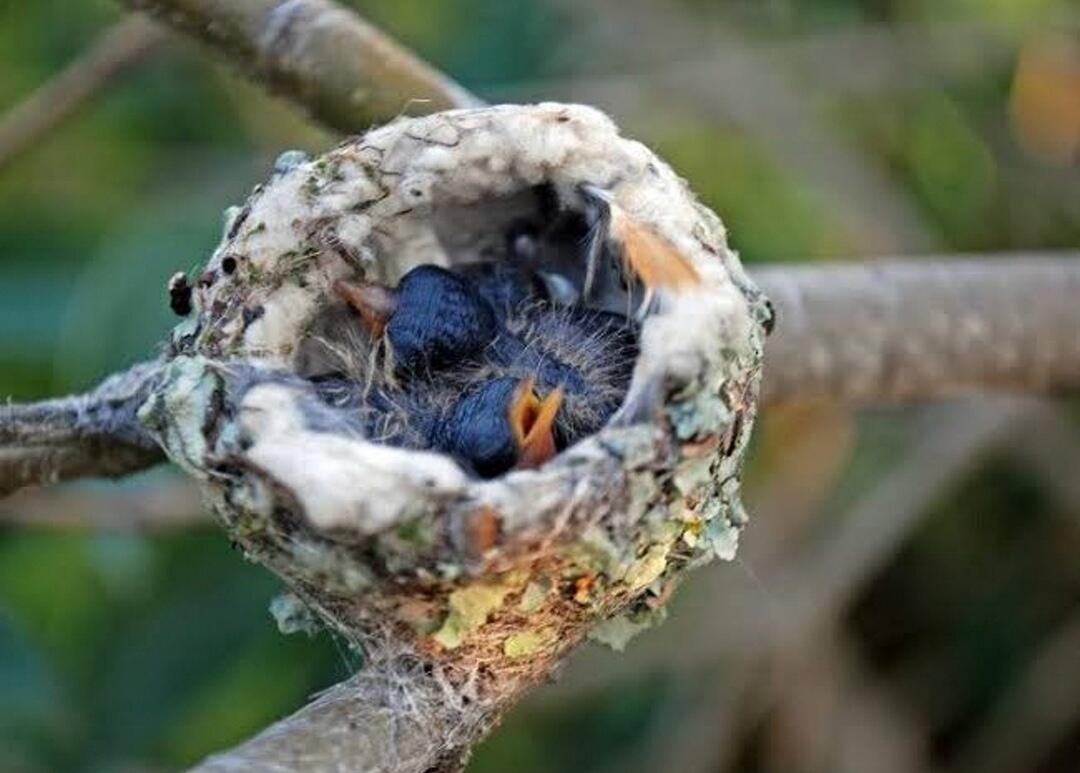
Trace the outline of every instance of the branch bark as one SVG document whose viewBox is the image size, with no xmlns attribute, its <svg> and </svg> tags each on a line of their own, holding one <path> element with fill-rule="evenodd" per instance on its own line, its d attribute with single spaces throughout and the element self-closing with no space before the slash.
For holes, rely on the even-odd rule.
<svg viewBox="0 0 1080 773">
<path fill-rule="evenodd" d="M 762 398 L 764 403 L 799 400 L 889 401 L 937 397 L 980 389 L 1051 393 L 1080 388 L 1080 252 L 1055 255 L 1033 254 L 957 260 L 911 260 L 832 266 L 808 265 L 763 268 L 753 275 L 777 308 L 777 329 L 768 345 Z"/>
<path fill-rule="evenodd" d="M 166 480 L 154 479 L 135 486 L 70 486 L 22 491 L 0 501 L 0 525 L 9 526 L 121 533 L 157 533 L 185 530 L 214 525 L 210 513 L 204 508 L 196 483 L 185 476 L 178 475 Z"/>
<path fill-rule="evenodd" d="M 344 133 L 355 133 L 373 122 L 390 120 L 416 101 L 424 112 L 480 105 L 480 101 L 457 83 L 348 9 L 326 0 L 123 0 L 128 7 L 150 13 L 163 24 L 207 44 L 261 85 L 305 108 L 313 119 Z"/>
<path fill-rule="evenodd" d="M 143 363 L 109 378 L 90 393 L 28 404 L 0 406 L 0 497 L 24 487 L 37 484 L 49 484 L 77 477 L 120 477 L 151 466 L 165 459 L 162 451 L 139 427 L 135 414 L 159 374 L 158 363 Z"/>
<path fill-rule="evenodd" d="M 194 769 L 199 773 L 229 773 L 233 771 L 392 771 L 396 773 L 447 773 L 463 769 L 469 753 L 472 735 L 458 730 L 464 709 L 451 700 L 427 703 L 413 700 L 421 690 L 443 691 L 431 675 L 423 672 L 417 664 L 390 661 L 366 664 L 362 671 L 321 693 L 305 707 L 272 725 L 244 743 L 206 759 Z M 463 742 L 432 753 L 433 739 L 457 737 Z M 418 706 L 437 709 L 420 712 Z"/>
</svg>

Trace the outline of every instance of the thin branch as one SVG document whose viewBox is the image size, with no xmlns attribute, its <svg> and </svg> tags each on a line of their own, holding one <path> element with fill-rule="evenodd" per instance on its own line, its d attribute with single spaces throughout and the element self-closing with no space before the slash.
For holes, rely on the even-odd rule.
<svg viewBox="0 0 1080 773">
<path fill-rule="evenodd" d="M 265 729 L 251 739 L 231 749 L 211 756 L 193 770 L 203 773 L 229 773 L 233 771 L 384 771 L 396 773 L 448 773 L 461 770 L 469 752 L 470 733 L 462 724 L 463 710 L 438 681 L 438 677 L 403 658 L 390 661 L 369 663 L 359 673 L 321 693 L 305 707 Z M 448 694 L 443 701 L 415 700 L 425 690 Z M 441 748 L 433 739 L 447 739 L 447 745 Z M 462 746 L 453 745 L 458 738 Z"/>
<path fill-rule="evenodd" d="M 67 479 L 82 477 L 118 477 L 146 468 L 163 460 L 164 456 L 156 444 L 140 429 L 134 414 L 146 396 L 159 372 L 158 363 L 141 364 L 111 377 L 90 393 L 25 405 L 0 405 L 0 497 L 24 487 L 37 484 L 51 484 Z"/>
<path fill-rule="evenodd" d="M 1045 755 L 1065 739 L 1080 719 L 1080 669 L 1076 668 L 1080 648 L 1080 614 L 1074 613 L 1047 641 L 1036 654 L 1031 664 L 1019 677 L 1005 697 L 976 732 L 953 769 L 959 773 L 1004 773 L 1021 770 L 1036 770 Z"/>
<path fill-rule="evenodd" d="M 763 397 L 765 403 L 819 398 L 852 401 L 889 401 L 935 397 L 973 390 L 997 389 L 1049 393 L 1080 388 L 1080 252 L 1053 256 L 1033 254 L 985 259 L 913 260 L 830 266 L 803 265 L 762 268 L 753 274 L 777 308 L 776 332 L 768 342 Z"/>
<path fill-rule="evenodd" d="M 165 41 L 167 34 L 161 27 L 140 16 L 131 16 L 108 28 L 91 47 L 48 82 L 44 84 L 0 118 L 0 170 L 42 139 L 88 104 L 95 96 L 115 82 L 117 77 L 141 62 Z"/>
<path fill-rule="evenodd" d="M 939 397 L 962 391 L 998 389 L 1048 393 L 1080 386 L 1080 259 L 1031 255 L 1019 258 L 954 261 L 901 261 L 871 265 L 820 265 L 761 268 L 754 275 L 774 301 L 778 318 L 777 329 L 767 345 L 764 403 L 814 399 L 878 401 Z M 132 401 L 151 367 L 141 366 L 117 377 L 116 386 L 129 389 L 117 402 L 112 379 L 91 395 L 0 409 L 0 496 L 26 485 L 86 476 L 120 476 L 160 462 L 161 455 L 134 424 Z"/>
<path fill-rule="evenodd" d="M 374 122 L 390 120 L 415 101 L 424 112 L 479 105 L 480 101 L 461 86 L 350 10 L 327 0 L 126 0 L 125 5 L 150 13 L 165 25 L 202 41 L 236 65 L 258 83 L 304 107 L 315 120 L 344 133 L 354 133 Z"/>
<path fill-rule="evenodd" d="M 1073 528 L 1080 526 L 1080 479 L 1076 474 L 1077 462 L 1080 458 L 1080 434 L 1069 412 L 1069 405 L 1050 405 L 1032 420 L 1032 431 L 1011 447 L 1012 455 L 1038 482 L 1064 512 Z"/>
<path fill-rule="evenodd" d="M 1021 43 L 1032 30 L 1022 24 L 1006 28 L 973 19 L 926 24 L 893 22 L 846 26 L 777 39 L 741 34 L 741 43 L 755 55 L 794 75 L 801 90 L 816 101 L 840 97 L 881 97 L 884 92 L 901 92 L 962 81 L 1011 64 Z M 651 35 L 641 39 L 642 46 L 618 49 L 613 45 L 602 68 L 585 61 L 574 74 L 512 82 L 502 81 L 484 84 L 483 91 L 500 100 L 517 101 L 552 94 L 567 95 L 591 103 L 628 107 L 641 102 L 632 96 L 643 89 L 654 92 L 669 83 L 689 81 L 706 84 L 709 90 L 728 60 L 714 22 L 695 18 L 694 42 L 673 47 L 670 42 Z M 586 9 L 575 19 L 581 27 L 591 20 L 602 20 L 595 30 L 585 30 L 588 42 L 625 40 L 611 33 L 605 17 Z M 1063 26 L 1075 24 L 1080 15 L 1063 13 L 1058 23 Z M 563 3 L 569 12 L 574 10 L 572 2 Z"/>
<path fill-rule="evenodd" d="M 777 546 L 757 543 L 775 539 L 774 533 L 752 529 L 740 551 L 741 570 L 722 565 L 707 568 L 683 591 L 684 603 L 691 606 L 660 629 L 632 645 L 631 656 L 622 659 L 594 658 L 587 652 L 569 666 L 570 678 L 545 690 L 541 697 L 553 702 L 590 693 L 603 686 L 655 668 L 694 674 L 721 656 L 742 663 L 772 652 L 782 654 L 827 627 L 916 529 L 931 502 L 977 463 L 978 457 L 1006 439 L 1043 407 L 1034 400 L 998 397 L 929 407 L 919 420 L 926 430 L 905 454 L 904 461 L 835 520 L 837 525 L 810 543 L 780 551 Z M 759 522 L 787 517 L 787 512 L 754 511 Z M 753 554 L 763 554 L 768 558 L 754 562 Z M 748 575 L 753 587 L 738 578 Z"/>
<path fill-rule="evenodd" d="M 774 622 L 781 625 L 779 646 L 797 646 L 800 639 L 821 626 L 836 620 L 857 594 L 878 573 L 918 527 L 934 501 L 976 466 L 981 456 L 1012 435 L 1042 407 L 1039 402 L 1030 398 L 1000 398 L 975 400 L 961 405 L 935 406 L 922 417 L 920 436 L 899 464 L 846 511 L 834 526 L 796 554 L 775 563 L 770 573 L 772 586 L 783 603 Z"/>
<path fill-rule="evenodd" d="M 649 29 L 648 44 L 660 50 L 686 52 L 709 51 L 710 64 L 695 71 L 684 70 L 654 79 L 654 96 L 645 103 L 653 114 L 655 99 L 679 98 L 686 107 L 714 121 L 732 121 L 765 147 L 791 171 L 803 177 L 828 201 L 836 217 L 844 222 L 860 249 L 879 254 L 889 251 L 930 249 L 933 241 L 917 209 L 873 158 L 840 140 L 807 90 L 795 78 L 802 73 L 785 70 L 781 63 L 746 42 L 709 13 L 689 13 L 683 5 L 665 0 L 604 0 L 598 10 L 593 3 L 589 10 L 609 28 L 621 29 L 623 34 L 611 40 L 631 39 L 636 30 Z M 647 85 L 644 79 L 635 76 L 632 87 L 639 90 Z"/>
<path fill-rule="evenodd" d="M 25 527 L 93 530 L 112 532 L 161 532 L 209 525 L 213 522 L 201 502 L 196 484 L 188 478 L 178 476 L 166 481 L 156 481 L 137 486 L 90 487 L 78 485 L 20 492 L 0 501 L 0 524 Z"/>
</svg>

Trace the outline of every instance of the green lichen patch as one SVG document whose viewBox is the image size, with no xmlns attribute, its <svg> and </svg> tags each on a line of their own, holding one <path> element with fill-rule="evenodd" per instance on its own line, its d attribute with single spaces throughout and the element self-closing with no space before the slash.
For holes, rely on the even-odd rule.
<svg viewBox="0 0 1080 773">
<path fill-rule="evenodd" d="M 214 401 L 221 388 L 221 381 L 213 372 L 208 359 L 201 357 L 177 357 L 165 367 L 161 384 L 155 393 L 139 408 L 137 416 L 140 423 L 157 438 L 170 458 L 187 472 L 197 478 L 205 478 L 205 459 L 209 448 L 203 432 L 207 417 L 211 415 Z"/>
<path fill-rule="evenodd" d="M 285 593 L 274 598 L 271 602 L 269 609 L 277 624 L 279 631 L 283 634 L 303 633 L 313 637 L 322 627 L 311 610 L 302 600 L 292 593 Z"/>
<path fill-rule="evenodd" d="M 555 641 L 556 635 L 555 628 L 546 627 L 538 630 L 527 630 L 510 635 L 504 642 L 503 651 L 506 656 L 512 659 L 527 657 L 545 648 Z"/>
<path fill-rule="evenodd" d="M 545 579 L 529 582 L 522 594 L 518 604 L 518 610 L 526 615 L 534 612 L 541 608 L 552 587 L 551 583 Z"/>
<path fill-rule="evenodd" d="M 629 566 L 624 576 L 623 580 L 631 591 L 637 591 L 647 587 L 662 575 L 667 566 L 667 559 L 671 547 L 670 543 L 653 544 L 642 557 Z"/>
<path fill-rule="evenodd" d="M 666 617 L 666 607 L 660 607 L 629 614 L 616 616 L 595 625 L 588 633 L 588 638 L 619 652 L 623 651 L 630 640 L 643 631 L 660 624 Z"/>
<path fill-rule="evenodd" d="M 734 559 L 737 550 L 740 530 L 734 526 L 724 517 L 716 517 L 708 522 L 703 534 L 714 555 L 722 560 L 730 561 Z"/>
<path fill-rule="evenodd" d="M 434 636 L 434 640 L 447 649 L 454 649 L 461 645 L 468 635 L 480 629 L 487 621 L 490 615 L 501 607 L 506 597 L 520 585 L 517 576 L 511 575 L 499 583 L 476 583 L 459 588 L 451 593 L 449 597 L 450 610 L 442 626 Z"/>
<path fill-rule="evenodd" d="M 690 440 L 718 433 L 732 421 L 731 411 L 720 396 L 703 388 L 687 399 L 676 401 L 668 407 L 668 414 L 677 437 L 681 440 Z"/>
<path fill-rule="evenodd" d="M 674 476 L 674 483 L 677 489 L 684 494 L 694 494 L 711 481 L 713 459 L 708 456 L 685 460 L 676 468 Z"/>
</svg>

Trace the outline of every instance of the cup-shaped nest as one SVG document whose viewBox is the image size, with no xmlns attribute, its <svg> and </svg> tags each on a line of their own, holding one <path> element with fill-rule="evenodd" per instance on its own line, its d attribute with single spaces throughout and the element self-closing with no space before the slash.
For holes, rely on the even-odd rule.
<svg viewBox="0 0 1080 773">
<path fill-rule="evenodd" d="M 176 462 L 201 481 L 209 503 L 245 553 L 281 574 L 298 601 L 375 657 L 392 650 L 434 665 L 452 685 L 491 705 L 547 673 L 562 654 L 588 634 L 616 644 L 658 616 L 683 569 L 713 557 L 731 558 L 745 517 L 739 499 L 740 467 L 754 415 L 768 307 L 726 243 L 723 226 L 668 166 L 642 144 L 622 137 L 606 115 L 581 105 L 545 104 L 460 110 L 393 121 L 312 160 L 297 151 L 282 155 L 270 180 L 227 213 L 224 237 L 200 275 L 171 285 L 174 308 L 190 312 L 171 337 L 166 375 L 139 415 Z M 356 417 L 373 391 L 401 387 L 380 327 L 357 316 L 342 287 L 393 286 L 414 267 L 431 264 L 465 274 L 478 264 L 509 267 L 541 280 L 542 310 L 591 309 L 621 316 L 636 344 L 615 408 L 592 433 L 564 438 L 554 456 L 484 477 L 438 447 L 386 441 Z M 459 377 L 451 363 L 421 375 L 425 389 Z M 328 379 L 351 394 L 347 401 L 328 395 Z"/>
</svg>

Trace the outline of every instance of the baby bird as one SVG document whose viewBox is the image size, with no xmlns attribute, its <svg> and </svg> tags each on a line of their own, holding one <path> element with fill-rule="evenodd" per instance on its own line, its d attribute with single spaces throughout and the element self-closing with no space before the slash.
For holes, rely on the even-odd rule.
<svg viewBox="0 0 1080 773">
<path fill-rule="evenodd" d="M 504 321 L 526 302 L 549 299 L 548 287 L 540 275 L 519 265 L 502 262 L 478 262 L 463 265 L 457 268 L 457 273 L 472 284 L 478 293 L 492 309 L 500 321 Z"/>
<path fill-rule="evenodd" d="M 556 454 L 556 446 L 553 425 L 562 402 L 562 390 L 557 388 L 542 398 L 535 392 L 533 380 L 502 376 L 484 379 L 471 386 L 440 416 L 431 438 L 431 447 L 444 452 L 466 463 L 482 477 L 493 477 L 512 468 L 529 468 L 538 466 Z"/>
<path fill-rule="evenodd" d="M 383 338 L 389 345 L 395 368 L 407 374 L 429 373 L 475 355 L 498 333 L 496 316 L 491 304 L 482 298 L 476 285 L 464 277 L 434 265 L 422 265 L 407 273 L 395 289 L 372 283 L 355 283 L 340 281 L 335 284 L 336 293 L 356 310 L 374 338 Z"/>
<path fill-rule="evenodd" d="M 451 456 L 468 469 L 485 478 L 493 477 L 514 468 L 529 468 L 538 466 L 556 454 L 554 423 L 563 399 L 562 390 L 556 389 L 541 397 L 530 378 L 496 377 L 474 380 L 470 384 L 433 387 L 426 385 L 394 390 L 376 389 L 363 392 L 355 382 L 338 374 L 315 379 L 315 388 L 321 399 L 342 413 L 348 425 L 356 427 L 364 437 L 374 441 L 401 447 L 438 450 Z"/>
<path fill-rule="evenodd" d="M 483 371 L 493 376 L 510 376 L 520 379 L 532 379 L 540 392 L 546 393 L 559 388 L 563 394 L 562 409 L 557 413 L 555 430 L 558 450 L 567 447 L 581 437 L 597 432 L 618 409 L 630 383 L 638 350 L 636 330 L 625 317 L 608 312 L 572 307 L 554 307 L 545 303 L 533 303 L 522 307 L 508 319 L 502 333 L 484 350 Z"/>
<path fill-rule="evenodd" d="M 606 312 L 554 305 L 547 299 L 544 282 L 536 275 L 510 265 L 476 264 L 463 267 L 461 275 L 435 266 L 419 266 L 404 276 L 397 288 L 339 282 L 335 290 L 356 310 L 371 335 L 388 343 L 400 381 L 394 386 L 380 386 L 353 403 L 365 415 L 366 435 L 390 444 L 437 449 L 453 456 L 482 477 L 492 477 L 515 467 L 535 467 L 583 436 L 599 430 L 619 406 L 629 384 L 637 351 L 636 330 L 624 317 Z"/>
</svg>

